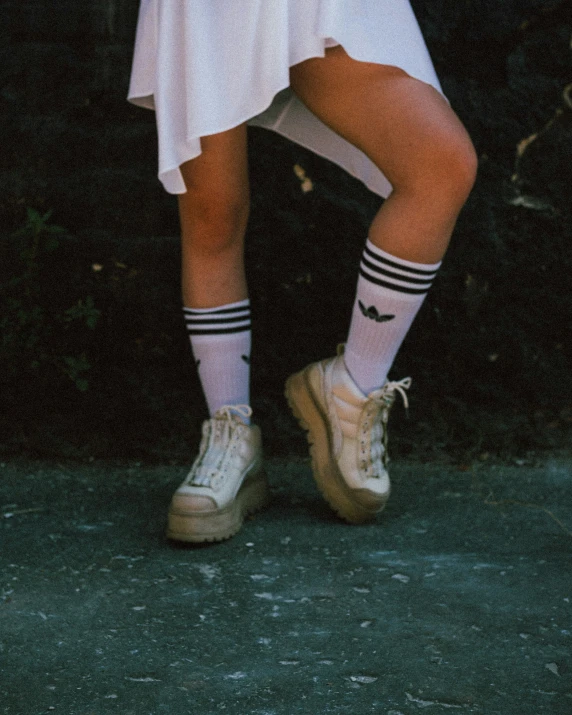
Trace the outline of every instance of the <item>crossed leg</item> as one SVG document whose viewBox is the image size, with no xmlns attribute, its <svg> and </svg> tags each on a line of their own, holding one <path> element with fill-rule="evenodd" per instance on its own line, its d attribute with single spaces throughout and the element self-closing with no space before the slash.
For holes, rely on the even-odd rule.
<svg viewBox="0 0 572 715">
<path fill-rule="evenodd" d="M 326 58 L 312 58 L 291 68 L 291 86 L 305 104 L 327 125 L 360 149 L 384 172 L 395 189 L 375 218 L 370 230 L 370 240 L 385 251 L 403 259 L 429 264 L 439 261 L 446 250 L 456 219 L 474 183 L 477 164 L 475 152 L 467 132 L 444 98 L 432 87 L 410 77 L 398 68 L 356 61 L 349 57 L 341 46 L 328 50 Z"/>
<path fill-rule="evenodd" d="M 394 189 L 374 219 L 369 236 L 374 245 L 397 258 L 416 264 L 436 264 L 444 253 L 458 215 L 473 184 L 476 168 L 475 152 L 465 130 L 444 99 L 436 91 L 395 68 L 358 62 L 350 58 L 340 46 L 327 51 L 325 58 L 313 58 L 291 68 L 291 86 L 312 111 L 329 126 L 366 153 L 391 181 Z M 230 131 L 202 138 L 202 155 L 181 167 L 188 192 L 179 197 L 182 237 L 183 273 L 183 300 L 199 329 L 209 308 L 218 315 L 209 317 L 219 333 L 220 312 L 227 314 L 229 342 L 214 344 L 210 366 L 229 351 L 237 322 L 245 318 L 247 293 L 243 260 L 244 237 L 249 208 L 245 125 L 240 125 Z M 311 396 L 307 386 L 323 368 L 335 373 L 343 399 L 352 394 L 350 415 L 371 413 L 370 406 L 379 409 L 383 397 L 386 415 L 396 390 L 407 389 L 407 381 L 381 384 L 377 402 L 356 378 L 346 355 L 316 364 L 290 379 L 286 394 L 295 411 L 314 432 L 312 440 L 319 456 L 312 462 L 317 481 L 332 507 L 349 521 L 363 521 L 381 510 L 389 493 L 389 480 L 379 451 L 384 440 L 375 439 L 370 454 L 352 467 L 356 451 L 355 438 L 344 445 L 340 460 L 331 453 L 328 427 L 321 415 L 332 414 L 333 396 L 316 392 Z M 202 467 L 208 445 L 206 441 L 187 479 L 175 493 L 170 510 L 168 535 L 188 542 L 226 539 L 238 529 L 244 515 L 265 503 L 266 485 L 259 472 L 260 440 L 257 426 L 248 427 L 226 407 L 209 422 L 212 435 L 241 433 L 241 455 L 247 455 L 247 469 L 235 459 L 230 484 L 240 486 L 237 497 L 216 495 Z M 227 367 L 211 382 L 219 389 Z M 236 365 L 241 365 L 242 349 L 234 349 Z M 222 420 L 229 426 L 225 433 L 214 426 Z M 390 315 L 390 324 L 398 323 L 396 315 Z M 378 325 L 366 316 L 360 320 Z M 411 277 L 412 285 L 424 282 Z M 324 402 L 323 409 L 316 409 L 317 402 Z M 379 339 L 371 341 L 377 351 Z M 239 414 L 251 414 L 248 407 Z"/>
</svg>

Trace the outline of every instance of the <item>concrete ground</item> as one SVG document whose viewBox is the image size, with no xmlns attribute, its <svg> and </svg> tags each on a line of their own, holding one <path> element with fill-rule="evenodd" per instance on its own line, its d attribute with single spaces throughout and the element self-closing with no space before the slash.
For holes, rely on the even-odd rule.
<svg viewBox="0 0 572 715">
<path fill-rule="evenodd" d="M 396 715 L 454 713 L 571 715 L 572 711 L 572 462 L 553 460 L 540 465 L 477 465 L 468 469 L 407 463 L 393 464 L 394 493 L 385 513 L 375 524 L 353 527 L 337 521 L 315 491 L 307 461 L 271 460 L 268 467 L 275 494 L 271 508 L 249 520 L 233 540 L 214 546 L 186 547 L 168 544 L 163 537 L 165 511 L 171 493 L 186 472 L 181 467 L 15 461 L 0 465 L 0 712 L 13 715 L 120 713 L 124 715 L 232 713 L 254 715 L 345 713 Z"/>
</svg>

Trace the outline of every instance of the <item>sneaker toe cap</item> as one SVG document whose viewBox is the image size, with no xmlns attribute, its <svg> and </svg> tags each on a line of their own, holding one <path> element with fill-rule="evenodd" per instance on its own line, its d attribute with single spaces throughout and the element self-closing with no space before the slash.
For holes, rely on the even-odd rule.
<svg viewBox="0 0 572 715">
<path fill-rule="evenodd" d="M 172 498 L 171 507 L 171 511 L 180 513 L 199 512 L 207 512 L 217 510 L 218 506 L 213 498 L 208 496 L 193 494 L 176 493 Z"/>
<path fill-rule="evenodd" d="M 374 509 L 385 504 L 390 494 L 390 485 L 389 480 L 386 476 L 385 478 L 373 478 L 367 479 L 365 483 L 360 487 L 352 490 L 354 498 L 357 502 L 367 508 Z"/>
</svg>

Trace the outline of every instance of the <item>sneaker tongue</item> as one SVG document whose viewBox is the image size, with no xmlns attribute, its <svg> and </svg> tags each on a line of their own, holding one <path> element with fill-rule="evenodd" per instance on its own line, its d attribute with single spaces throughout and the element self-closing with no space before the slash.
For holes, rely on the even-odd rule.
<svg viewBox="0 0 572 715">
<path fill-rule="evenodd" d="M 222 408 L 210 419 L 203 424 L 203 441 L 201 449 L 202 455 L 194 472 L 191 483 L 201 486 L 209 486 L 213 477 L 220 473 L 235 431 L 239 425 L 244 425 L 243 419 L 247 419 L 251 413 L 251 409 L 247 406 L 238 405 L 235 413 L 234 406 L 226 406 Z"/>
<path fill-rule="evenodd" d="M 191 482 L 199 486 L 209 486 L 212 476 L 217 473 L 217 469 L 220 465 L 224 457 L 229 441 L 230 433 L 228 420 L 218 419 L 213 418 L 205 423 L 203 434 L 206 441 L 201 461 L 197 466 Z"/>
<path fill-rule="evenodd" d="M 200 486 L 210 486 L 211 478 L 217 474 L 218 468 L 222 461 L 224 455 L 224 451 L 219 449 L 212 449 L 207 452 L 206 458 L 203 462 L 197 469 L 192 482 Z"/>
</svg>

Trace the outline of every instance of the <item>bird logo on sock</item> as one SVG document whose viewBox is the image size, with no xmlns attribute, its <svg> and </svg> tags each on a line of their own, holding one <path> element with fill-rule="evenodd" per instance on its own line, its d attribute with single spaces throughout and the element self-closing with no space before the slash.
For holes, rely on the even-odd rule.
<svg viewBox="0 0 572 715">
<path fill-rule="evenodd" d="M 361 301 L 362 300 L 358 300 L 359 307 L 363 315 L 368 318 L 374 320 L 378 323 L 392 321 L 395 317 L 395 315 L 387 314 L 379 314 L 377 308 L 373 305 L 368 308 L 367 309 Z"/>
</svg>

